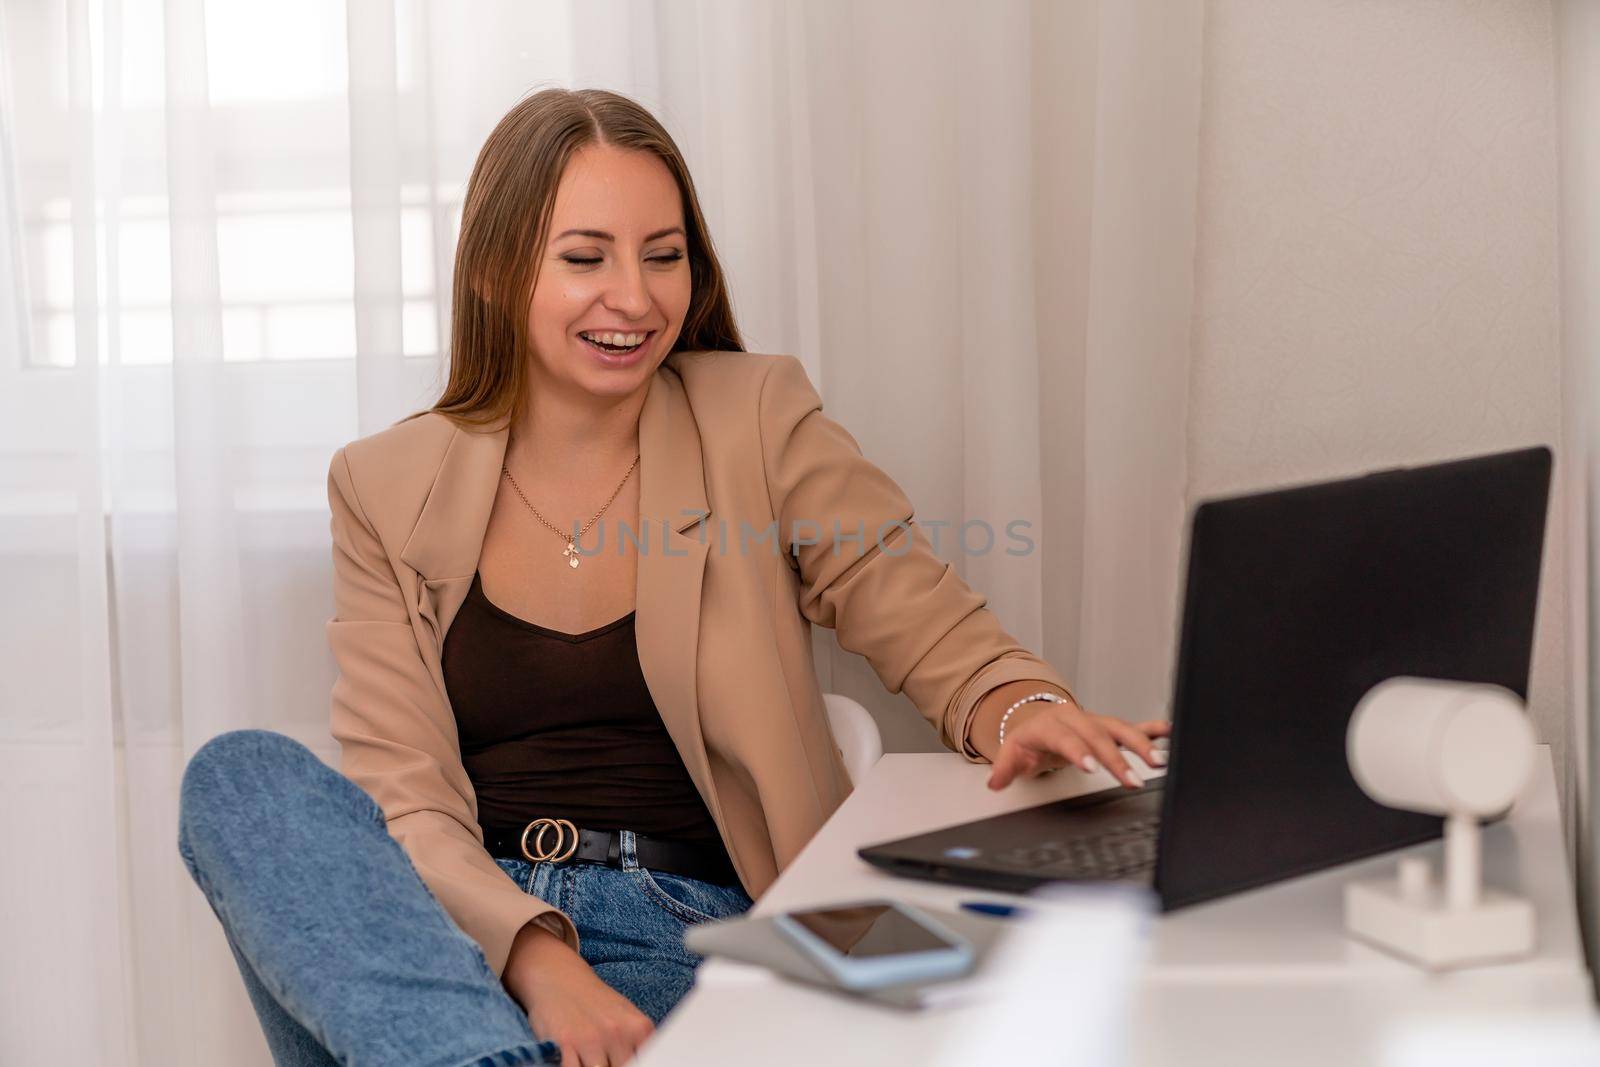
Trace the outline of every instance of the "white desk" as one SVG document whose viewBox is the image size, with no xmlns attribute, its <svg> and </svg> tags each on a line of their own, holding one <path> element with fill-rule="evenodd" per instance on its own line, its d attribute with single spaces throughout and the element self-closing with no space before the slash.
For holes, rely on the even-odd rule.
<svg viewBox="0 0 1600 1067">
<path fill-rule="evenodd" d="M 1132 1060 L 1139 1065 L 1364 1064 L 1377 1062 L 1389 1025 L 1444 1014 L 1529 1014 L 1566 1020 L 1593 1016 L 1592 987 L 1583 960 L 1548 747 L 1541 746 L 1534 780 L 1507 820 L 1484 831 L 1484 867 L 1487 884 L 1518 889 L 1537 905 L 1539 943 L 1535 956 L 1517 963 L 1430 975 L 1342 934 L 1342 886 L 1349 877 L 1391 871 L 1397 855 L 1390 854 L 1175 912 L 1156 921 L 1146 967 L 1136 994 Z M 982 1019 L 980 1005 L 927 1014 L 901 1013 L 791 984 L 739 965 L 711 960 L 702 965 L 697 986 L 640 1053 L 639 1067 L 681 1065 L 872 1065 L 920 1062 L 951 1030 Z M 1001 894 L 892 878 L 858 860 L 858 846 L 1070 796 L 1112 783 L 1109 775 L 1066 769 L 992 793 L 983 786 L 989 767 L 968 764 L 953 754 L 887 754 L 756 906 L 756 914 L 884 894 L 945 909 L 972 898 L 1003 899 Z M 1407 851 L 1439 858 L 1436 840 Z M 1070 1035 L 1062 1034 L 1063 1063 L 1069 1061 Z"/>
</svg>

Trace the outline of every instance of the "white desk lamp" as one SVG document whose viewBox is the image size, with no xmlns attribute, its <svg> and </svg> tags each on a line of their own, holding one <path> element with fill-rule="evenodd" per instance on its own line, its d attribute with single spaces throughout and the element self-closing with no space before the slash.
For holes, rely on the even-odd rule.
<svg viewBox="0 0 1600 1067">
<path fill-rule="evenodd" d="M 1519 794 L 1531 773 L 1535 740 L 1520 699 L 1500 686 L 1397 676 L 1375 686 L 1358 702 L 1347 731 L 1347 755 L 1355 780 L 1370 797 L 1385 806 L 1446 816 L 1443 890 L 1434 885 L 1428 860 L 1417 856 L 1401 859 L 1397 878 L 1349 883 L 1345 888 L 1345 922 L 1349 933 L 1434 969 L 1515 957 L 1532 951 L 1536 918 L 1529 900 L 1483 887 L 1479 819 L 1505 810 Z"/>
</svg>

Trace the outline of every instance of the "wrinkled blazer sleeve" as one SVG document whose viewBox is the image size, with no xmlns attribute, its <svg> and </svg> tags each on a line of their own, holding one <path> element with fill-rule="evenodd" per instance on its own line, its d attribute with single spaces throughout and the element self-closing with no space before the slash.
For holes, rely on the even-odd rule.
<svg viewBox="0 0 1600 1067">
<path fill-rule="evenodd" d="M 497 975 L 502 974 L 515 936 L 530 920 L 557 929 L 576 950 L 578 939 L 570 919 L 549 904 L 523 891 L 485 851 L 470 800 L 470 784 L 460 758 L 453 717 L 426 669 L 394 569 L 357 495 L 344 448 L 332 460 L 328 482 L 333 546 L 335 615 L 326 628 L 339 673 L 332 692 L 331 729 L 341 748 L 341 771 L 374 798 L 386 817 L 388 830 L 404 847 L 421 878 L 457 925 L 483 948 L 486 960 Z"/>
<path fill-rule="evenodd" d="M 940 558 L 913 517 L 912 504 L 887 474 L 864 458 L 855 438 L 822 412 L 822 402 L 798 358 L 779 355 L 763 382 L 759 402 L 763 461 L 781 543 L 796 542 L 790 561 L 800 579 L 800 610 L 812 623 L 835 629 L 839 646 L 863 656 L 889 691 L 905 693 L 938 732 L 941 743 L 976 763 L 984 760 L 968 741 L 971 720 L 981 696 L 1002 684 L 1025 679 L 1051 683 L 1070 693 L 1060 674 L 1006 633 L 982 596 L 963 582 L 952 565 Z"/>
</svg>

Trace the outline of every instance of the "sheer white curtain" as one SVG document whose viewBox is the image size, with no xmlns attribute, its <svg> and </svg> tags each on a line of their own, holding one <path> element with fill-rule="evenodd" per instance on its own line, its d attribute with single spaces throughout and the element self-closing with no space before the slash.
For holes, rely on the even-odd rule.
<svg viewBox="0 0 1600 1067">
<path fill-rule="evenodd" d="M 442 380 L 453 244 L 466 177 L 481 139 L 516 98 L 543 85 L 610 87 L 637 97 L 666 122 L 693 168 L 751 349 L 799 354 L 839 419 L 943 529 L 942 547 L 1019 638 L 1058 664 L 1093 707 L 1138 718 L 1163 711 L 1170 664 L 1182 501 L 1201 32 L 1200 0 L 981 3 L 563 2 L 0 0 L 0 571 L 9 604 L 0 632 L 0 1061 L 123 1065 L 269 1062 L 218 927 L 175 854 L 175 794 L 185 757 L 215 732 L 247 725 L 283 730 L 334 760 L 325 720 L 333 669 L 322 628 L 331 611 L 324 475 L 332 450 L 431 402 Z M 908 705 L 819 632 L 825 687 L 861 697 L 879 715 L 891 748 L 933 747 Z M 1010 521 L 1026 521 L 1032 553 L 1005 554 Z"/>
</svg>

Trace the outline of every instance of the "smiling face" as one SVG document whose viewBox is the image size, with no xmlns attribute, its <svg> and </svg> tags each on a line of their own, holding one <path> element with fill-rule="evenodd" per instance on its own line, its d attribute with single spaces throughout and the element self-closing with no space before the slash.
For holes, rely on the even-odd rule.
<svg viewBox="0 0 1600 1067">
<path fill-rule="evenodd" d="M 529 308 L 529 329 L 533 343 L 532 387 L 616 400 L 648 387 L 651 376 L 677 340 L 691 299 L 691 275 L 679 188 L 667 166 L 652 153 L 591 144 L 573 154 L 558 185 L 549 232 Z M 646 335 L 631 351 L 610 353 L 584 337 L 598 335 L 620 350 Z"/>
</svg>

